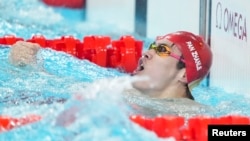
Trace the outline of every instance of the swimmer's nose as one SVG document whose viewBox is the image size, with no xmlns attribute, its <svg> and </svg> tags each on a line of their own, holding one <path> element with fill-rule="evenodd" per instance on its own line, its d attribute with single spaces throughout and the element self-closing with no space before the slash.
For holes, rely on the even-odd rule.
<svg viewBox="0 0 250 141">
<path fill-rule="evenodd" d="M 145 52 L 144 52 L 142 57 L 146 58 L 147 59 L 152 59 L 152 57 L 156 54 L 155 50 L 151 49 L 149 50 Z"/>
</svg>

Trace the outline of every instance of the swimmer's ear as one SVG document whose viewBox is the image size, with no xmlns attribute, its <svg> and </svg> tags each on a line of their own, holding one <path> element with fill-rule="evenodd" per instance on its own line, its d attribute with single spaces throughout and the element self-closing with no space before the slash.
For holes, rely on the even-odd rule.
<svg viewBox="0 0 250 141">
<path fill-rule="evenodd" d="M 180 70 L 179 71 L 178 77 L 180 78 L 178 78 L 180 82 L 185 83 L 183 84 L 187 84 L 187 80 L 186 69 L 185 68 Z"/>
</svg>

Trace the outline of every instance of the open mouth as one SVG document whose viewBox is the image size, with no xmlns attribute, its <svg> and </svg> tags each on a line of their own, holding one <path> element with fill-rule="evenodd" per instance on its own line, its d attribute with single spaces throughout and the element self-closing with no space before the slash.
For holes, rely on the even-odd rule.
<svg viewBox="0 0 250 141">
<path fill-rule="evenodd" d="M 141 58 L 138 63 L 137 71 L 140 71 L 144 70 L 144 64 Z"/>
<path fill-rule="evenodd" d="M 134 75 L 138 73 L 139 72 L 144 70 L 144 63 L 142 58 L 138 61 L 138 65 L 135 71 L 134 71 L 132 75 Z"/>
</svg>

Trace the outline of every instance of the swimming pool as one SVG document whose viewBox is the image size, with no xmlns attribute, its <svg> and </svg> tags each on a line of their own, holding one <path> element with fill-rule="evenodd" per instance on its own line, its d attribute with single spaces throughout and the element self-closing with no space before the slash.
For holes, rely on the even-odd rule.
<svg viewBox="0 0 250 141">
<path fill-rule="evenodd" d="M 9 51 L 9 47 L 1 46 L 0 53 L 0 113 L 3 115 L 10 115 L 16 117 L 23 116 L 31 113 L 43 116 L 43 120 L 31 125 L 24 126 L 1 134 L 0 140 L 97 140 L 159 140 L 156 135 L 132 124 L 127 117 L 127 112 L 130 110 L 119 95 L 124 87 L 128 87 L 130 80 L 127 74 L 122 73 L 115 69 L 104 68 L 96 65 L 86 60 L 79 60 L 63 52 L 57 52 L 50 50 L 44 50 L 40 53 L 42 61 L 36 66 L 20 68 L 12 66 L 8 62 L 7 56 Z M 76 22 L 74 28 L 71 22 L 64 18 L 60 13 L 40 4 L 36 1 L 31 2 L 27 0 L 21 2 L 17 0 L 11 0 L 2 5 L 0 12 L 5 13 L 0 19 L 0 35 L 11 34 L 28 39 L 34 34 L 40 34 L 44 35 L 48 38 L 54 38 L 66 35 L 72 35 L 79 39 L 90 34 L 111 36 L 114 40 L 122 35 L 131 34 L 113 25 L 106 24 L 90 23 L 86 22 L 82 23 Z M 250 101 L 248 96 L 238 93 L 226 93 L 223 88 L 209 87 L 209 88 L 202 84 L 200 87 L 194 89 L 193 94 L 197 101 L 211 106 L 215 109 L 213 115 L 220 116 L 233 114 L 250 116 Z M 62 111 L 75 106 L 81 108 L 76 121 L 71 126 L 65 127 L 56 126 L 56 120 Z M 84 102 L 79 102 L 77 94 L 84 95 Z M 134 36 L 144 40 L 146 45 L 152 40 Z M 34 14 L 41 15 L 39 19 L 34 18 Z M 14 9 L 11 12 L 7 9 Z M 111 80 L 108 78 L 116 78 Z"/>
</svg>

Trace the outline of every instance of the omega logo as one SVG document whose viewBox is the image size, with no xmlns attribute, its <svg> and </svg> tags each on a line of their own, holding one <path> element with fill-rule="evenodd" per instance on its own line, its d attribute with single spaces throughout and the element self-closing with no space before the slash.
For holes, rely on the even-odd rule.
<svg viewBox="0 0 250 141">
<path fill-rule="evenodd" d="M 236 11 L 230 10 L 230 9 L 226 7 L 224 8 L 221 3 L 222 2 L 218 2 L 216 6 L 216 28 L 224 31 L 225 32 L 232 34 L 233 36 L 234 37 L 240 40 L 248 42 L 247 41 L 247 26 L 246 21 L 247 21 L 245 16 L 240 13 Z"/>
</svg>

